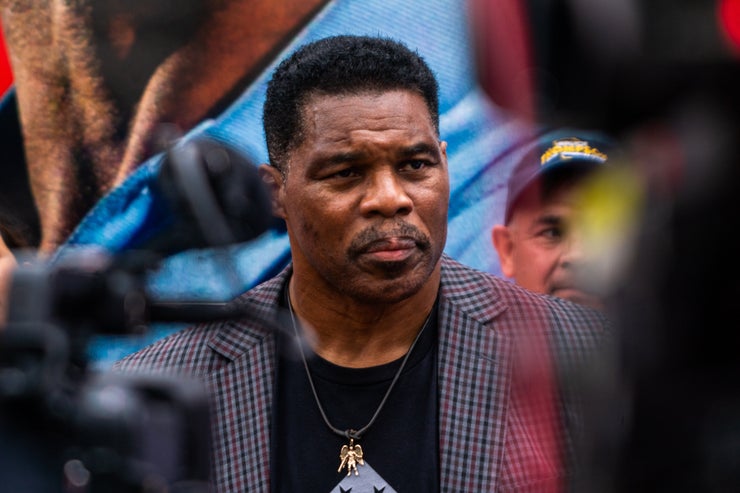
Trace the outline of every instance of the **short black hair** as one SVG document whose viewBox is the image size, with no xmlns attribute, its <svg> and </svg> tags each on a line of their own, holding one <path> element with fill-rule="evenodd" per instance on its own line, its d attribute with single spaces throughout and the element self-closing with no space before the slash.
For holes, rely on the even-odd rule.
<svg viewBox="0 0 740 493">
<path fill-rule="evenodd" d="M 421 95 L 425 100 L 437 134 L 439 134 L 438 86 L 435 76 L 422 57 L 398 41 L 380 37 L 340 35 L 321 39 L 305 45 L 279 64 L 268 84 L 263 113 L 263 122 L 270 164 L 283 172 L 288 153 L 300 145 L 304 136 L 302 117 L 303 106 L 312 95 L 336 95 L 355 94 L 367 91 L 409 90 Z"/>
</svg>

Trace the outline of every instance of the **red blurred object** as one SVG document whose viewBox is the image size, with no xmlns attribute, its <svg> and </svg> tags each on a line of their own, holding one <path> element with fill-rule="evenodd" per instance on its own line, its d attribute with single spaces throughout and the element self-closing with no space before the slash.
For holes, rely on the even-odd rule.
<svg viewBox="0 0 740 493">
<path fill-rule="evenodd" d="M 740 54 L 740 0 L 721 0 L 718 9 L 718 16 L 721 27 L 728 41 L 735 53 Z"/>
<path fill-rule="evenodd" d="M 4 94 L 13 81 L 13 77 L 6 50 L 4 41 L 4 37 L 1 26 L 0 29 L 0 95 Z"/>
<path fill-rule="evenodd" d="M 532 38 L 527 7 L 521 0 L 469 0 L 470 16 L 478 75 L 482 85 L 498 105 L 524 117 L 534 118 L 536 109 L 535 92 L 535 81 Z"/>
</svg>

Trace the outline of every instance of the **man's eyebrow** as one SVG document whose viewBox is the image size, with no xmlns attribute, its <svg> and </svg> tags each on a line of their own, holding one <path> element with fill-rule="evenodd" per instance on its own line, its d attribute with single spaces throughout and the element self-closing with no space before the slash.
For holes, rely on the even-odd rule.
<svg viewBox="0 0 740 493">
<path fill-rule="evenodd" d="M 340 164 L 356 162 L 365 159 L 367 154 L 362 151 L 349 151 L 345 152 L 338 152 L 321 158 L 321 162 L 324 164 Z M 420 142 L 420 143 L 409 146 L 399 150 L 399 155 L 404 158 L 411 157 L 421 154 L 429 154 L 434 156 L 439 155 L 439 148 L 424 142 Z"/>
<path fill-rule="evenodd" d="M 349 151 L 345 152 L 341 152 L 321 154 L 314 156 L 312 160 L 307 165 L 307 169 L 317 171 L 329 167 L 356 163 L 361 161 L 363 158 L 363 153 L 356 151 Z"/>
<path fill-rule="evenodd" d="M 345 152 L 339 152 L 321 156 L 316 160 L 316 164 L 321 166 L 354 163 L 361 162 L 367 158 L 367 154 L 362 151 L 347 151 Z M 403 159 L 410 158 L 421 154 L 425 154 L 436 157 L 440 155 L 438 147 L 425 142 L 423 142 L 400 149 L 398 155 Z"/>
<path fill-rule="evenodd" d="M 322 158 L 321 161 L 325 164 L 339 164 L 355 162 L 362 160 L 364 156 L 364 152 L 354 151 L 335 153 Z"/>
<path fill-rule="evenodd" d="M 555 225 L 563 223 L 563 217 L 556 215 L 548 214 L 538 218 L 537 223 L 547 225 Z"/>
<path fill-rule="evenodd" d="M 437 146 L 433 146 L 425 142 L 423 142 L 407 147 L 401 150 L 400 155 L 403 157 L 412 157 L 419 154 L 427 154 L 435 156 L 439 156 L 439 149 Z"/>
</svg>

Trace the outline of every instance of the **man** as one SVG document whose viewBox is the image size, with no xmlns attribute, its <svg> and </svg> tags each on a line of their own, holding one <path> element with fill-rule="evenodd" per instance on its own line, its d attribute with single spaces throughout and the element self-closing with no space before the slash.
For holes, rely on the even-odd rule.
<svg viewBox="0 0 740 493">
<path fill-rule="evenodd" d="M 161 142 L 181 132 L 184 139 L 204 137 L 231 146 L 256 164 L 268 160 L 260 118 L 266 84 L 275 66 L 301 44 L 338 33 L 382 34 L 418 47 L 440 81 L 440 122 L 448 141 L 448 157 L 454 164 L 446 254 L 493 274 L 499 271 L 488 232 L 492 224 L 491 210 L 503 210 L 504 194 L 499 179 L 514 166 L 511 150 L 517 148 L 526 135 L 525 129 L 487 101 L 475 80 L 466 10 L 458 0 L 289 0 L 278 2 L 253 0 L 161 2 L 94 0 L 62 3 L 0 0 L 3 25 L 16 83 L 0 104 L 0 135 L 4 159 L 4 179 L 0 181 L 0 211 L 20 219 L 20 246 L 32 246 L 55 259 L 82 248 L 99 247 L 113 254 L 147 247 L 147 239 L 167 228 L 174 218 L 161 216 L 156 181 L 162 163 Z M 291 257 L 286 233 L 278 228 L 253 241 L 226 250 L 206 249 L 172 254 L 149 278 L 149 291 L 160 300 L 227 300 L 282 270 Z M 101 337 L 92 344 L 91 357 L 102 367 L 142 346 L 139 339 Z M 161 337 L 162 331 L 152 329 L 147 338 Z"/>
<path fill-rule="evenodd" d="M 213 394 L 213 481 L 219 491 L 503 491 L 559 491 L 565 473 L 560 450 L 572 443 L 568 430 L 559 427 L 561 409 L 575 420 L 568 392 L 553 401 L 555 378 L 547 362 L 549 344 L 563 360 L 562 372 L 574 371 L 598 342 L 607 323 L 598 312 L 536 295 L 491 276 L 465 267 L 444 255 L 450 187 L 445 142 L 439 140 L 437 82 L 423 59 L 398 42 L 382 38 L 337 36 L 306 44 L 277 68 L 268 88 L 263 117 L 270 161 L 260 169 L 272 192 L 274 209 L 287 226 L 293 261 L 281 274 L 242 295 L 237 301 L 251 316 L 234 322 L 207 324 L 183 330 L 130 356 L 116 366 L 123 371 L 176 371 L 202 378 Z M 273 331 L 265 320 L 281 320 L 287 312 L 287 332 Z"/>
<path fill-rule="evenodd" d="M 504 224 L 495 225 L 492 231 L 492 241 L 498 253 L 503 274 L 527 289 L 560 297 L 597 308 L 603 308 L 603 301 L 595 290 L 591 289 L 587 277 L 587 256 L 583 246 L 579 225 L 582 206 L 579 201 L 579 191 L 593 171 L 606 163 L 608 158 L 606 153 L 612 146 L 604 136 L 594 134 L 587 137 L 567 130 L 545 133 L 531 152 L 526 154 L 510 177 Z"/>
</svg>

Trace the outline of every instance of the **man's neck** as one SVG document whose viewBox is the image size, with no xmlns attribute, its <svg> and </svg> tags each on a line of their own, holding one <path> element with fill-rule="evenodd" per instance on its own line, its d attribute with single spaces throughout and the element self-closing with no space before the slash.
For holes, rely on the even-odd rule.
<svg viewBox="0 0 740 493">
<path fill-rule="evenodd" d="M 327 291 L 291 279 L 289 286 L 290 301 L 296 317 L 307 332 L 307 336 L 314 351 L 323 358 L 339 366 L 359 368 L 381 365 L 402 357 L 407 351 L 432 310 L 439 290 L 439 267 L 425 285 L 411 297 L 398 302 L 385 304 L 364 302 L 339 293 Z"/>
</svg>

